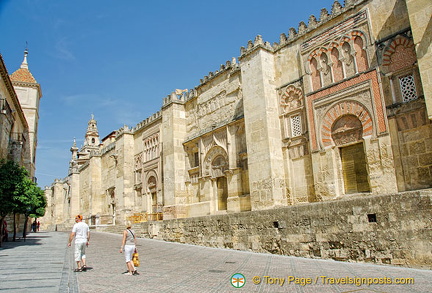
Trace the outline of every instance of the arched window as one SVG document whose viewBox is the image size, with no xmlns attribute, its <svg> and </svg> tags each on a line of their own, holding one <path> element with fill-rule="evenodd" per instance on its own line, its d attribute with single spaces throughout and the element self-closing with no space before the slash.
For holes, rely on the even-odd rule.
<svg viewBox="0 0 432 293">
<path fill-rule="evenodd" d="M 312 84 L 312 89 L 314 90 L 318 90 L 320 87 L 321 89 L 321 81 L 320 74 L 318 70 L 318 63 L 316 59 L 314 58 L 313 57 L 310 61 L 311 76 Z"/>
<path fill-rule="evenodd" d="M 344 78 L 343 71 L 342 63 L 339 59 L 339 52 L 337 48 L 335 47 L 334 47 L 331 52 L 331 58 L 333 66 L 333 76 L 334 82 L 337 82 L 343 79 Z"/>
<path fill-rule="evenodd" d="M 414 43 L 411 39 L 404 37 L 398 36 L 389 44 L 383 54 L 383 62 L 382 64 L 384 73 L 391 73 L 391 77 L 390 82 L 393 89 L 392 93 L 394 102 L 408 102 L 417 99 L 421 92 L 421 87 L 416 86 L 419 82 L 418 71 L 414 65 L 417 59 L 416 58 Z"/>
<path fill-rule="evenodd" d="M 354 59 L 352 55 L 352 50 L 351 45 L 347 42 L 345 41 L 342 46 L 342 51 L 344 62 L 345 72 L 345 76 L 348 77 L 354 75 L 356 72 L 355 64 L 354 63 Z"/>
<path fill-rule="evenodd" d="M 356 60 L 358 71 L 359 72 L 366 71 L 368 68 L 368 63 L 367 59 L 366 52 L 363 47 L 364 45 L 363 40 L 362 38 L 357 36 L 354 40 L 354 49 L 356 53 Z"/>
<path fill-rule="evenodd" d="M 325 86 L 330 84 L 333 82 L 332 79 L 331 68 L 329 64 L 329 59 L 326 52 L 323 52 L 320 56 L 321 68 L 322 76 L 321 74 L 322 79 L 321 77 L 322 86 Z"/>
</svg>

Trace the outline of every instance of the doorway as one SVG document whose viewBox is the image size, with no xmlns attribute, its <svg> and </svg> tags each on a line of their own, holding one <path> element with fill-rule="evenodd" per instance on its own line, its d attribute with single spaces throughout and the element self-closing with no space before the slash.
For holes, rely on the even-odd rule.
<svg viewBox="0 0 432 293">
<path fill-rule="evenodd" d="M 356 144 L 340 148 L 340 152 L 342 165 L 343 178 L 344 178 L 345 193 L 348 194 L 363 192 L 370 192 L 369 177 L 367 171 L 365 152 L 364 153 L 363 143 Z"/>
<path fill-rule="evenodd" d="M 218 206 L 218 210 L 227 210 L 228 189 L 227 182 L 227 178 L 225 177 L 221 177 L 217 178 L 217 186 Z"/>
</svg>

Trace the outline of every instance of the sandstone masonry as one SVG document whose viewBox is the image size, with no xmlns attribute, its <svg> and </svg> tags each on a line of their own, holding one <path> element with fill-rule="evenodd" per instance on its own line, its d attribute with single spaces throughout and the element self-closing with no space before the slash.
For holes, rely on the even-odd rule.
<svg viewBox="0 0 432 293">
<path fill-rule="evenodd" d="M 92 227 L 100 228 L 122 226 L 126 220 L 142 224 L 144 235 L 169 240 L 293 255 L 421 266 L 431 262 L 431 243 L 428 239 L 431 215 L 429 190 L 432 186 L 432 132 L 430 102 L 430 67 L 432 56 L 430 43 L 432 3 L 422 0 L 345 0 L 343 6 L 336 0 L 330 10 L 322 9 L 319 18 L 315 16 L 282 34 L 278 43 L 271 44 L 259 36 L 240 49 L 240 56 L 230 60 L 203 78 L 194 89 L 176 90 L 163 99 L 160 111 L 132 127 L 125 126 L 100 139 L 95 118 L 89 120 L 83 148 L 72 147 L 69 175 L 46 188 L 49 204 L 47 216 L 41 221 L 54 229 L 69 228 L 73 223 L 73 215 L 81 212 Z"/>
</svg>

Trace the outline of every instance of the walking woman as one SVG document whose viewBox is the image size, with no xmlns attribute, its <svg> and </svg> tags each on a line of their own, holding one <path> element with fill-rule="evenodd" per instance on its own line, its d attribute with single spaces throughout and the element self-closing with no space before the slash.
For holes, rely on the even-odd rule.
<svg viewBox="0 0 432 293">
<path fill-rule="evenodd" d="M 126 263 L 127 267 L 127 271 L 122 274 L 129 275 L 139 275 L 138 271 L 135 268 L 133 264 L 132 257 L 133 254 L 136 248 L 136 240 L 135 233 L 131 228 L 131 224 L 129 221 L 126 225 L 126 229 L 124 230 L 123 235 L 122 244 L 120 249 L 120 253 L 122 253 L 124 249 Z"/>
</svg>

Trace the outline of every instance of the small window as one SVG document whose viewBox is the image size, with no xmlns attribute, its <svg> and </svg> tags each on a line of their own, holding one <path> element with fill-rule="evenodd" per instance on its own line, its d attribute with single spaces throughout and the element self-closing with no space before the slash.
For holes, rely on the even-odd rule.
<svg viewBox="0 0 432 293">
<path fill-rule="evenodd" d="M 142 182 L 142 171 L 140 170 L 136 170 L 135 173 L 135 184 L 138 184 Z"/>
<path fill-rule="evenodd" d="M 194 167 L 200 166 L 199 165 L 199 154 L 200 153 L 196 152 L 194 154 Z"/>
<path fill-rule="evenodd" d="M 417 99 L 417 94 L 414 77 L 412 74 L 400 77 L 399 78 L 400 88 L 402 96 L 402 101 L 404 102 L 408 102 Z"/>
<path fill-rule="evenodd" d="M 372 223 L 376 223 L 377 221 L 376 214 L 369 214 L 367 215 L 368 219 L 368 222 Z"/>
<path fill-rule="evenodd" d="M 302 135 L 302 130 L 301 119 L 300 115 L 295 115 L 297 116 L 292 116 L 290 120 L 291 120 L 291 133 L 292 137 L 294 137 Z"/>
</svg>

